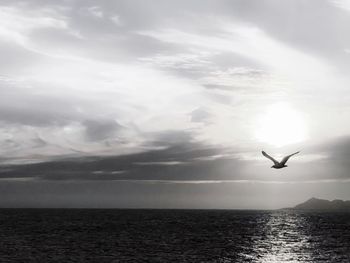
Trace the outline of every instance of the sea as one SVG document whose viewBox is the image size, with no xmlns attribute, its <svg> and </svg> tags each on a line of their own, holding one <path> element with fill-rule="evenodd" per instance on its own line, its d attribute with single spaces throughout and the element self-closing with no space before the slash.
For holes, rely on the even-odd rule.
<svg viewBox="0 0 350 263">
<path fill-rule="evenodd" d="M 334 212 L 308 212 L 281 210 L 272 211 L 208 210 L 97 209 L 0 209 L 0 262 L 44 262 L 95 262 L 99 263 L 110 262 L 265 262 L 350 262 L 350 213 Z"/>
</svg>

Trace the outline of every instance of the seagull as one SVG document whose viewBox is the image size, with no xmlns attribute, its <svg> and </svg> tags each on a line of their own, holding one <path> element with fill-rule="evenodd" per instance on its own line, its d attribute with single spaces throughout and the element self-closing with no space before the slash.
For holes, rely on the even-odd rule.
<svg viewBox="0 0 350 263">
<path fill-rule="evenodd" d="M 294 155 L 298 154 L 300 151 L 294 153 L 286 156 L 283 158 L 281 162 L 279 162 L 269 155 L 264 151 L 262 151 L 263 156 L 264 156 L 272 161 L 274 164 L 275 165 L 271 166 L 271 168 L 280 169 L 288 166 L 286 165 L 285 165 L 289 158 Z"/>
</svg>

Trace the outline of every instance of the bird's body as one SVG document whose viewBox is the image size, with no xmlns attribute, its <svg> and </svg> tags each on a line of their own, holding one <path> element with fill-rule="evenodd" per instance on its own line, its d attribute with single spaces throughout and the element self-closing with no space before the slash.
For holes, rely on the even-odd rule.
<svg viewBox="0 0 350 263">
<path fill-rule="evenodd" d="M 281 166 L 283 165 L 274 165 L 272 166 L 271 167 L 271 168 L 280 169 L 284 168 L 285 167 L 289 167 L 286 165 Z"/>
<path fill-rule="evenodd" d="M 263 150 L 262 152 L 263 156 L 264 156 L 272 161 L 274 164 L 275 165 L 271 166 L 271 168 L 280 169 L 288 166 L 286 165 L 285 165 L 289 158 L 294 155 L 299 153 L 299 151 L 292 154 L 286 156 L 279 162 L 265 152 Z"/>
</svg>

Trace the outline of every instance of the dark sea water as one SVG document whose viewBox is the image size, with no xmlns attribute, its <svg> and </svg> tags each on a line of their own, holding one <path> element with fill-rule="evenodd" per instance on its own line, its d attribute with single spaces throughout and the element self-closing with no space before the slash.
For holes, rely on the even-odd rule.
<svg viewBox="0 0 350 263">
<path fill-rule="evenodd" d="M 280 211 L 240 211 L 218 210 L 130 210 L 28 209 L 0 209 L 0 262 L 169 262 L 350 262 L 350 213 L 304 212 Z"/>
</svg>

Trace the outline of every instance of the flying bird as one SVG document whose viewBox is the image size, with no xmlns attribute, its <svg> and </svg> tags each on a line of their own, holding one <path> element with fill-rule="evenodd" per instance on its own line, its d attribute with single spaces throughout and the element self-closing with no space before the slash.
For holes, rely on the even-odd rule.
<svg viewBox="0 0 350 263">
<path fill-rule="evenodd" d="M 281 162 L 279 162 L 269 155 L 264 151 L 262 151 L 263 156 L 264 156 L 272 161 L 274 164 L 275 165 L 271 166 L 271 168 L 280 169 L 288 166 L 286 165 L 285 165 L 289 158 L 294 155 L 299 153 L 300 151 L 294 153 L 286 156 L 283 158 Z"/>
</svg>

